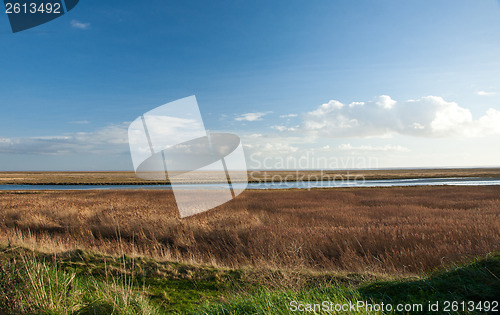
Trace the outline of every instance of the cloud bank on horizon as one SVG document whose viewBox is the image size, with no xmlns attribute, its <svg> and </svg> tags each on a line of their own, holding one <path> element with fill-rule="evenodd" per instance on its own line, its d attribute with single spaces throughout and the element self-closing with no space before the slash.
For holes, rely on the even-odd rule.
<svg viewBox="0 0 500 315">
<path fill-rule="evenodd" d="M 23 137 L 15 138 L 0 138 L 0 153 L 9 154 L 48 155 L 67 155 L 86 154 L 101 155 L 128 154 L 128 141 L 127 130 L 129 123 L 125 122 L 118 125 L 112 125 L 90 132 L 78 132 L 52 136 Z"/>
<path fill-rule="evenodd" d="M 492 108 L 488 109 L 485 114 L 477 119 L 474 119 L 470 110 L 460 106 L 454 102 L 449 102 L 438 96 L 430 96 L 422 97 L 416 100 L 410 100 L 399 102 L 386 95 L 382 95 L 369 102 L 354 102 L 347 105 L 336 100 L 332 100 L 319 106 L 316 110 L 308 112 L 304 117 L 302 129 L 320 137 L 386 137 L 395 134 L 420 137 L 481 137 L 500 133 L 500 111 Z"/>
<path fill-rule="evenodd" d="M 412 154 L 413 148 L 392 142 L 392 138 L 397 136 L 419 138 L 480 138 L 500 134 L 500 111 L 491 108 L 478 118 L 474 118 L 470 110 L 454 102 L 450 102 L 438 96 L 426 96 L 415 100 L 397 101 L 385 94 L 368 101 L 361 101 L 345 104 L 335 99 L 301 115 L 293 114 L 279 115 L 280 118 L 287 118 L 287 122 L 294 126 L 272 125 L 264 129 L 258 127 L 259 133 L 251 129 L 241 133 L 247 154 L 256 158 L 300 156 L 312 151 L 320 155 L 341 155 Z M 90 132 L 80 132 L 44 137 L 0 138 L 0 154 L 59 155 L 92 154 L 97 155 L 121 155 L 124 159 L 128 158 L 127 130 L 129 122 L 113 125 Z M 245 122 L 256 123 L 263 123 L 271 112 L 252 112 L 239 115 L 233 119 L 244 125 Z M 378 145 L 363 143 L 356 145 L 349 143 L 337 143 L 349 139 L 368 139 L 378 138 L 385 142 Z M 238 133 L 242 126 L 234 126 L 232 132 Z M 298 121 L 290 122 L 290 117 Z"/>
</svg>

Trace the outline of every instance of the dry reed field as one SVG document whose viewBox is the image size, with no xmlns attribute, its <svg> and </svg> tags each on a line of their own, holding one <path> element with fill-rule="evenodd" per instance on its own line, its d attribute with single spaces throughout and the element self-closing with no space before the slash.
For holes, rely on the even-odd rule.
<svg viewBox="0 0 500 315">
<path fill-rule="evenodd" d="M 232 267 L 253 266 L 271 268 L 410 273 L 428 272 L 443 265 L 466 260 L 473 256 L 500 250 L 500 186 L 427 186 L 421 187 L 365 188 L 297 190 L 248 190 L 234 200 L 207 212 L 179 220 L 172 192 L 153 190 L 29 191 L 24 192 L 0 191 L 0 239 L 6 244 L 29 246 L 47 252 L 55 252 L 78 248 L 113 254 L 138 254 L 161 259 Z"/>
</svg>

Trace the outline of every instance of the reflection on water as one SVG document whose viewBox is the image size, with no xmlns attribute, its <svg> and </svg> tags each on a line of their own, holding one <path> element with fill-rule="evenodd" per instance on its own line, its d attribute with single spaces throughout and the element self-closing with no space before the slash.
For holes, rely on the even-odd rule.
<svg viewBox="0 0 500 315">
<path fill-rule="evenodd" d="M 379 180 L 361 180 L 327 181 L 310 181 L 288 182 L 252 183 L 245 184 L 232 183 L 234 189 L 242 189 L 244 185 L 249 189 L 299 189 L 322 188 L 345 187 L 381 187 L 404 186 L 443 185 L 472 185 L 470 186 L 500 185 L 500 178 L 421 178 L 417 179 L 401 179 Z M 0 190 L 92 190 L 137 189 L 163 189 L 170 190 L 172 185 L 0 185 Z M 205 189 L 221 189 L 221 184 L 183 184 L 182 188 L 189 189 L 198 188 L 201 186 Z"/>
</svg>

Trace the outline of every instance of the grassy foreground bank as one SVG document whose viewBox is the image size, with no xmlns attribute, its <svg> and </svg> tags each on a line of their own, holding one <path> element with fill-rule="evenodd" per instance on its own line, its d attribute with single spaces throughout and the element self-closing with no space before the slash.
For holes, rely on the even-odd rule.
<svg viewBox="0 0 500 315">
<path fill-rule="evenodd" d="M 373 304 L 388 303 L 392 305 L 403 304 L 422 305 L 425 311 L 429 302 L 441 301 L 441 309 L 444 301 L 493 301 L 500 296 L 500 253 L 490 254 L 463 265 L 451 266 L 424 276 L 407 278 L 395 276 L 366 274 L 317 273 L 283 270 L 227 269 L 157 261 L 141 257 L 109 256 L 78 250 L 56 254 L 46 254 L 16 247 L 1 247 L 0 252 L 0 313 L 5 314 L 292 314 L 292 308 L 300 304 L 305 307 L 328 301 L 337 304 L 356 304 L 360 301 Z M 477 302 L 474 309 L 469 312 L 474 314 L 489 313 L 484 302 L 479 308 Z M 361 313 L 384 313 L 361 309 Z M 346 313 L 360 313 L 349 309 Z"/>
</svg>

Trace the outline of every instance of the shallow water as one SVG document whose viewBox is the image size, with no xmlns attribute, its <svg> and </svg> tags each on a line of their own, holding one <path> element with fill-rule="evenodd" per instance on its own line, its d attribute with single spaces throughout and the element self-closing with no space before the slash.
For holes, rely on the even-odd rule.
<svg viewBox="0 0 500 315">
<path fill-rule="evenodd" d="M 421 178 L 417 179 L 400 179 L 378 180 L 364 180 L 360 179 L 356 180 L 332 181 L 309 181 L 287 182 L 253 183 L 248 184 L 247 189 L 299 189 L 322 188 L 345 187 L 382 187 L 405 186 L 440 185 L 469 185 L 473 186 L 500 185 L 500 178 Z M 131 189 L 135 190 L 144 189 L 171 189 L 171 185 L 0 185 L 0 190 L 92 190 L 116 190 Z M 188 189 L 204 188 L 205 189 L 221 189 L 223 186 L 219 184 L 186 184 L 181 187 Z M 236 189 L 245 187 L 241 184 L 235 183 L 233 185 Z"/>
</svg>

